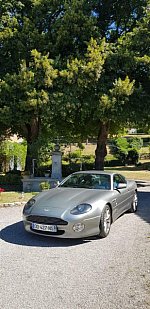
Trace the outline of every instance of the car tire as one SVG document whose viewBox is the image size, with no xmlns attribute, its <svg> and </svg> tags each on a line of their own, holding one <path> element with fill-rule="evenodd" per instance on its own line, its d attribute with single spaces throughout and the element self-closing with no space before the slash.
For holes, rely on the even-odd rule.
<svg viewBox="0 0 150 309">
<path fill-rule="evenodd" d="M 137 192 L 135 191 L 132 201 L 131 205 L 130 212 L 135 213 L 137 211 L 138 203 Z"/>
<path fill-rule="evenodd" d="M 108 237 L 106 236 L 109 234 L 112 220 L 112 219 L 110 206 L 106 204 L 101 214 L 100 223 L 99 227 L 100 229 L 99 237 L 102 238 Z"/>
</svg>

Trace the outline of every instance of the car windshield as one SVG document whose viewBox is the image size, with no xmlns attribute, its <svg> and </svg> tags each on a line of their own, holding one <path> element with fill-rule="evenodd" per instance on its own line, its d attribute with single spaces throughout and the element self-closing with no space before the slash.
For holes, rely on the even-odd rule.
<svg viewBox="0 0 150 309">
<path fill-rule="evenodd" d="M 95 174 L 80 173 L 76 174 L 72 174 L 65 182 L 58 186 L 62 187 L 79 188 L 98 189 L 110 190 L 111 188 L 111 186 L 110 175 L 102 174 Z"/>
</svg>

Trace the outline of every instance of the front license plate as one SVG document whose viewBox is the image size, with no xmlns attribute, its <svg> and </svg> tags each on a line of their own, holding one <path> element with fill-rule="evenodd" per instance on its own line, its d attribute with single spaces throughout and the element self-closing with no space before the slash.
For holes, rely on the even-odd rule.
<svg viewBox="0 0 150 309">
<path fill-rule="evenodd" d="M 32 223 L 32 229 L 41 231 L 56 232 L 57 232 L 57 226 L 55 225 L 47 225 L 35 223 Z"/>
</svg>

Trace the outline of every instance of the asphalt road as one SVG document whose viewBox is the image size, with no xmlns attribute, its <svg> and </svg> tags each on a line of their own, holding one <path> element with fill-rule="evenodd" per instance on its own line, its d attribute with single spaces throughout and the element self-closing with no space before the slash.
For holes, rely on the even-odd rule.
<svg viewBox="0 0 150 309">
<path fill-rule="evenodd" d="M 103 239 L 90 238 L 85 240 L 66 240 L 50 238 L 46 238 L 34 235 L 28 234 L 24 231 L 22 221 L 22 208 L 18 207 L 9 207 L 0 209 L 1 230 L 1 266 L 0 287 L 1 295 L 0 300 L 2 309 L 24 309 L 31 308 L 42 309 L 46 308 L 55 309 L 79 309 L 83 308 L 98 309 L 149 309 L 150 307 L 150 197 L 150 187 L 138 188 L 139 202 L 139 208 L 137 214 L 124 214 L 112 225 L 110 234 L 107 238 Z"/>
</svg>

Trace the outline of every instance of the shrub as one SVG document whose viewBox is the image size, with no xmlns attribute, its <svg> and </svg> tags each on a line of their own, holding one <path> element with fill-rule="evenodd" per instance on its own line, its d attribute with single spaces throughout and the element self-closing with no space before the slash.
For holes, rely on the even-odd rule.
<svg viewBox="0 0 150 309">
<path fill-rule="evenodd" d="M 12 170 L 7 172 L 6 171 L 6 175 L 17 175 L 21 176 L 22 172 L 19 170 Z"/>
<path fill-rule="evenodd" d="M 80 171 L 81 170 L 93 170 L 95 166 L 94 167 L 94 162 L 92 163 L 86 162 L 82 162 L 84 163 L 73 163 L 66 165 L 62 165 L 62 175 L 63 177 L 67 177 L 69 174 Z"/>
<path fill-rule="evenodd" d="M 88 162 L 84 162 L 82 165 L 83 170 L 93 170 L 95 167 L 95 162 L 90 162 L 86 161 Z"/>
<path fill-rule="evenodd" d="M 46 190 L 50 189 L 50 183 L 47 181 L 43 181 L 45 182 L 41 182 L 40 185 L 39 185 L 41 190 Z"/>
<path fill-rule="evenodd" d="M 38 167 L 35 171 L 35 176 L 38 177 L 44 177 L 46 172 L 48 171 L 50 175 L 50 172 L 52 168 L 51 164 L 47 165 Z"/>
<path fill-rule="evenodd" d="M 127 164 L 137 164 L 137 163 L 139 159 L 139 150 L 142 146 L 142 140 L 139 138 L 118 138 L 113 140 L 114 147 L 113 148 L 113 153 L 124 165 Z"/>
<path fill-rule="evenodd" d="M 20 176 L 16 174 L 7 173 L 6 175 L 0 175 L 0 183 L 5 190 L 8 191 L 22 191 L 22 185 L 21 176 Z"/>
<path fill-rule="evenodd" d="M 70 153 L 69 157 L 71 158 L 69 159 L 76 159 L 81 158 L 81 150 L 77 150 L 75 151 L 71 153 Z"/>
<path fill-rule="evenodd" d="M 127 159 L 127 163 L 130 164 L 134 164 L 134 165 L 138 163 L 139 158 L 139 154 L 137 150 L 136 149 L 132 149 L 128 151 Z"/>
<path fill-rule="evenodd" d="M 70 174 L 74 172 L 76 172 L 80 170 L 80 168 L 81 164 L 79 163 L 73 163 L 69 164 L 65 165 L 67 164 L 63 165 L 62 166 L 62 176 L 65 177 L 66 177 Z"/>
<path fill-rule="evenodd" d="M 105 163 L 105 167 L 111 167 L 118 166 L 122 166 L 122 161 L 118 159 L 114 160 L 106 160 Z"/>
<path fill-rule="evenodd" d="M 92 155 L 84 155 L 83 158 L 83 162 L 86 163 L 94 163 L 95 161 L 95 156 L 91 154 Z"/>
</svg>

